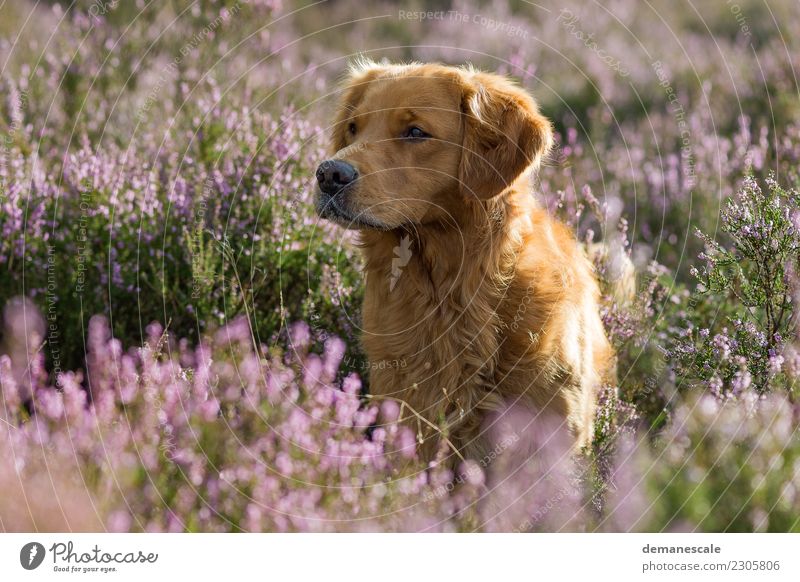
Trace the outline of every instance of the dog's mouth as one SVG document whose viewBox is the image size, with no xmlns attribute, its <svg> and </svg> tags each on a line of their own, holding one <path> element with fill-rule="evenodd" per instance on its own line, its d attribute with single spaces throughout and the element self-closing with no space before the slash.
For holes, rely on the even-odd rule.
<svg viewBox="0 0 800 582">
<path fill-rule="evenodd" d="M 343 193 L 341 190 L 334 195 L 329 195 L 324 193 L 317 189 L 317 212 L 320 217 L 331 221 L 346 228 L 353 229 L 363 229 L 390 230 L 390 228 L 379 221 L 363 212 L 355 212 L 347 208 L 341 201 L 339 197 Z"/>
</svg>

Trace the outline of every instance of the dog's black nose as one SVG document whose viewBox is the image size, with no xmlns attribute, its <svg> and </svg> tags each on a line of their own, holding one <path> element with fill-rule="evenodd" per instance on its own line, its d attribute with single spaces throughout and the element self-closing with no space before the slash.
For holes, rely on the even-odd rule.
<svg viewBox="0 0 800 582">
<path fill-rule="evenodd" d="M 333 195 L 352 182 L 358 177 L 358 171 L 350 164 L 340 160 L 328 160 L 319 165 L 316 175 L 321 191 L 329 195 Z"/>
</svg>

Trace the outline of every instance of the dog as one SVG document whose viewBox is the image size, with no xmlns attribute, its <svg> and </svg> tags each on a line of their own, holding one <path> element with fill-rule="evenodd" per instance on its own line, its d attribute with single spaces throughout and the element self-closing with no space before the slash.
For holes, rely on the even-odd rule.
<svg viewBox="0 0 800 582">
<path fill-rule="evenodd" d="M 370 362 L 401 361 L 403 366 L 370 366 L 370 397 L 392 399 L 402 403 L 403 419 L 417 429 L 421 456 L 431 459 L 445 441 L 460 458 L 481 458 L 493 445 L 488 441 L 487 418 L 512 406 L 522 406 L 539 414 L 555 415 L 569 431 L 577 449 L 591 444 L 598 389 L 605 384 L 615 385 L 616 359 L 599 316 L 599 288 L 592 264 L 570 230 L 538 205 L 532 191 L 532 181 L 553 140 L 552 127 L 530 94 L 505 77 L 471 68 L 429 64 L 379 64 L 366 60 L 353 65 L 342 89 L 341 103 L 331 126 L 332 157 L 317 168 L 317 211 L 321 217 L 358 231 L 365 269 L 365 294 L 362 314 L 363 346 Z"/>
</svg>

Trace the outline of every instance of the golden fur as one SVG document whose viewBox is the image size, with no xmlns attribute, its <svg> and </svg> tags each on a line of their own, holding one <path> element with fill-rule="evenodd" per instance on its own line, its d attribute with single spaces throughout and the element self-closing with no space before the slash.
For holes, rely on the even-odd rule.
<svg viewBox="0 0 800 582">
<path fill-rule="evenodd" d="M 320 215 L 360 231 L 366 270 L 366 288 L 363 309 L 363 344 L 371 365 L 370 393 L 407 402 L 405 420 L 422 427 L 423 455 L 430 457 L 439 439 L 431 426 L 443 427 L 451 442 L 464 456 L 478 458 L 491 446 L 482 432 L 487 414 L 518 404 L 542 412 L 554 412 L 565 420 L 579 447 L 591 441 L 597 389 L 605 382 L 614 382 L 614 357 L 598 313 L 598 287 L 591 264 L 569 230 L 538 207 L 531 191 L 531 177 L 552 144 L 552 130 L 530 95 L 503 76 L 434 64 L 384 65 L 363 62 L 351 71 L 333 127 L 333 159 L 346 161 L 358 170 L 359 178 L 341 193 L 336 214 L 320 207 Z M 419 141 L 404 138 L 411 125 L 431 135 Z M 381 366 L 379 362 L 399 362 L 403 365 Z M 414 421 L 415 412 L 428 422 Z"/>
</svg>

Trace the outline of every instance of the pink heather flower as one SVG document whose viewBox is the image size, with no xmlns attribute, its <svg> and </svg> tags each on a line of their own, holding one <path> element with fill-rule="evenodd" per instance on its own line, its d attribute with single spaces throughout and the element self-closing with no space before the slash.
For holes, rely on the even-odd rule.
<svg viewBox="0 0 800 582">
<path fill-rule="evenodd" d="M 5 354 L 0 354 L 0 391 L 5 403 L 5 410 L 16 410 L 20 404 L 21 400 L 17 384 L 12 372 L 12 363 L 10 357 Z"/>
<path fill-rule="evenodd" d="M 772 377 L 776 376 L 782 372 L 784 361 L 783 355 L 778 354 L 774 354 L 769 357 L 769 373 Z"/>
<path fill-rule="evenodd" d="M 750 372 L 745 368 L 735 373 L 731 383 L 731 389 L 734 394 L 739 394 L 744 392 L 750 387 L 752 380 Z"/>
<path fill-rule="evenodd" d="M 395 422 L 399 418 L 400 410 L 400 406 L 395 400 L 384 400 L 380 406 L 380 415 L 382 422 L 387 423 Z"/>
<path fill-rule="evenodd" d="M 712 342 L 716 349 L 719 358 L 721 362 L 725 362 L 730 359 L 731 353 L 730 338 L 726 334 L 728 330 L 723 330 L 723 333 L 715 335 Z"/>
<path fill-rule="evenodd" d="M 793 345 L 789 345 L 784 351 L 784 370 L 794 379 L 800 379 L 800 349 Z"/>
<path fill-rule="evenodd" d="M 64 401 L 63 394 L 48 388 L 37 391 L 34 399 L 36 410 L 42 413 L 51 420 L 57 420 L 61 418 L 64 413 Z"/>
<path fill-rule="evenodd" d="M 282 476 L 286 477 L 291 476 L 294 468 L 294 464 L 291 459 L 287 453 L 281 452 L 276 458 L 275 462 L 275 466 L 278 471 Z"/>
<path fill-rule="evenodd" d="M 117 533 L 130 531 L 132 520 L 130 514 L 122 510 L 113 512 L 108 518 L 107 523 L 108 531 Z"/>
<path fill-rule="evenodd" d="M 477 487 L 482 486 L 485 482 L 485 475 L 478 462 L 477 461 L 468 459 L 459 466 L 459 474 L 463 476 L 466 482 L 471 485 Z"/>
<path fill-rule="evenodd" d="M 200 405 L 200 414 L 202 418 L 208 422 L 213 421 L 217 416 L 220 410 L 219 403 L 216 399 L 212 398 L 204 402 Z"/>
<path fill-rule="evenodd" d="M 353 426 L 357 428 L 366 428 L 372 425 L 376 421 L 378 414 L 378 408 L 373 406 L 369 407 L 370 408 L 358 410 L 355 414 Z"/>
<path fill-rule="evenodd" d="M 157 345 L 161 338 L 163 333 L 163 326 L 158 322 L 153 322 L 145 327 L 148 339 L 148 340 L 153 346 Z"/>
<path fill-rule="evenodd" d="M 325 342 L 324 360 L 325 374 L 327 378 L 331 379 L 335 378 L 335 374 L 339 367 L 345 352 L 346 347 L 344 342 L 340 338 L 332 337 Z"/>
<path fill-rule="evenodd" d="M 399 429 L 395 442 L 396 449 L 400 452 L 403 457 L 410 459 L 416 457 L 416 437 L 414 433 L 410 428 L 404 426 Z"/>
<path fill-rule="evenodd" d="M 297 322 L 291 325 L 289 336 L 289 341 L 292 348 L 298 352 L 303 353 L 310 347 L 311 341 L 311 335 L 309 326 L 304 322 Z"/>
<path fill-rule="evenodd" d="M 699 411 L 708 421 L 712 421 L 713 419 L 718 413 L 720 409 L 720 404 L 717 398 L 704 395 L 699 400 Z"/>
<path fill-rule="evenodd" d="M 724 385 L 722 379 L 716 374 L 711 377 L 709 381 L 709 389 L 713 395 L 717 397 L 721 397 Z"/>
<path fill-rule="evenodd" d="M 305 364 L 303 382 L 305 385 L 310 387 L 315 385 L 323 380 L 323 362 L 316 354 L 312 354 L 306 359 Z"/>
<path fill-rule="evenodd" d="M 221 343 L 234 344 L 232 343 L 249 344 L 252 340 L 252 335 L 249 322 L 246 317 L 237 317 L 222 328 L 217 334 L 217 340 Z"/>
<path fill-rule="evenodd" d="M 355 374 L 350 374 L 344 378 L 342 389 L 345 393 L 350 394 L 358 394 L 361 389 L 361 381 L 359 377 Z"/>
</svg>

